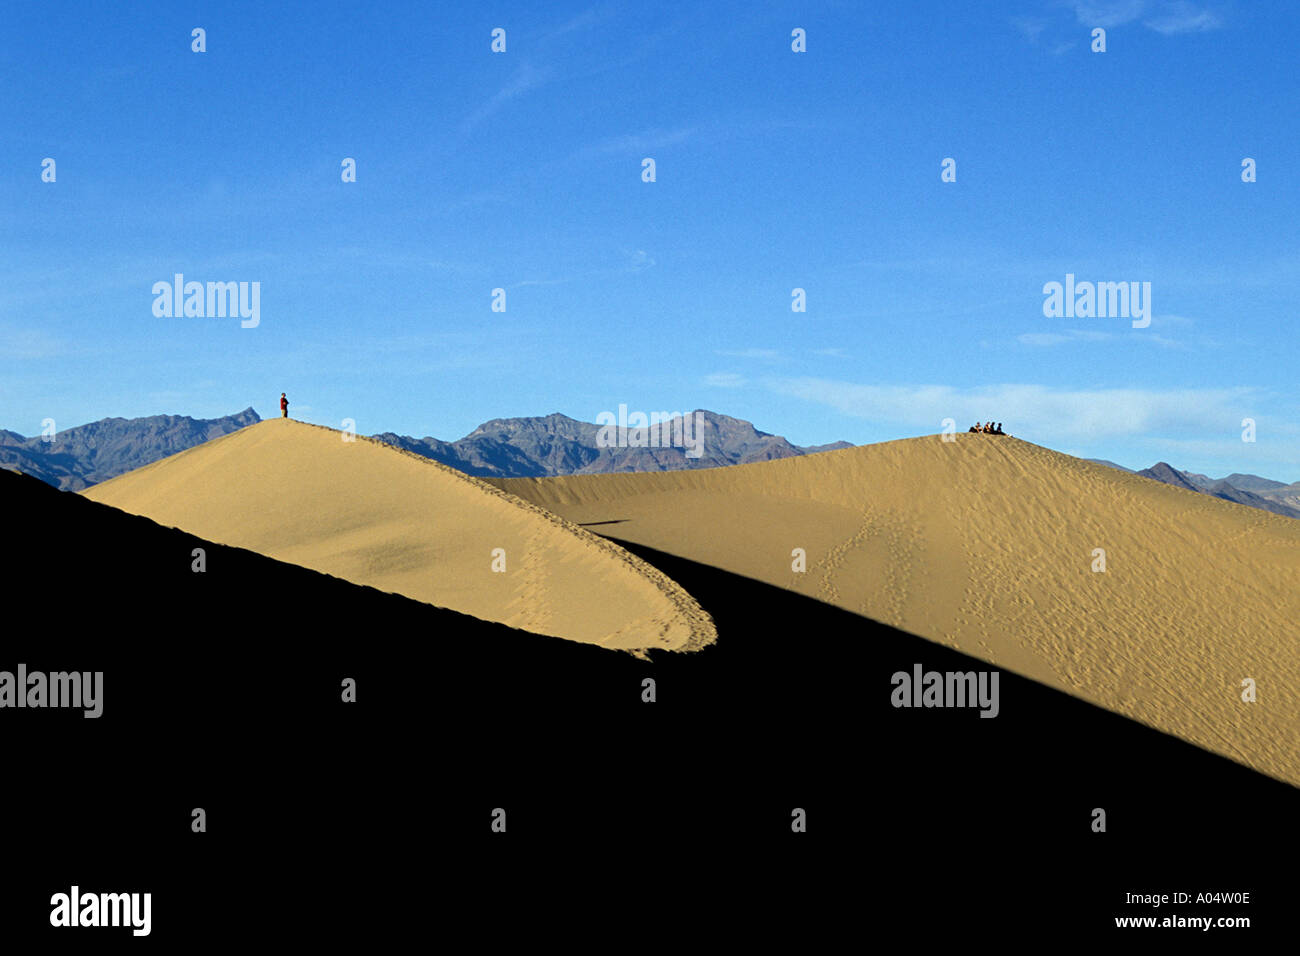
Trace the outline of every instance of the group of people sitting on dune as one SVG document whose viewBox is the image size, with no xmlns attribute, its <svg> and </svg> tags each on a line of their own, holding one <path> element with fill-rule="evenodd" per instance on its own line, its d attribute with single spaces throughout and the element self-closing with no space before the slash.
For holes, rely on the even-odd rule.
<svg viewBox="0 0 1300 956">
<path fill-rule="evenodd" d="M 1004 435 L 1005 433 L 1002 428 L 1002 423 L 999 422 L 995 425 L 992 421 L 985 423 L 978 423 L 970 428 L 968 432 L 975 433 L 980 433 L 1000 435 Z"/>
</svg>

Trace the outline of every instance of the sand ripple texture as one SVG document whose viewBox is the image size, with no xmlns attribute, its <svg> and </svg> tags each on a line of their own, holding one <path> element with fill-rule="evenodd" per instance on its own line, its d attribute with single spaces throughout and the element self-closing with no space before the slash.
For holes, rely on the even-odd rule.
<svg viewBox="0 0 1300 956">
<path fill-rule="evenodd" d="M 652 649 L 691 651 L 716 640 L 712 618 L 678 584 L 626 550 L 553 514 L 449 467 L 364 437 L 345 442 L 343 432 L 290 420 L 273 418 L 87 489 L 86 497 L 223 544 L 240 547 L 357 583 L 541 634 L 642 653 Z M 504 550 L 505 572 L 493 572 L 494 549 Z"/>
<path fill-rule="evenodd" d="M 929 638 L 1101 705 L 1288 782 L 1300 786 L 1300 522 L 1145 479 L 1010 437 L 960 433 L 952 443 L 928 436 L 763 463 L 694 471 L 500 480 L 491 482 L 575 522 L 619 522 L 600 526 L 601 532 L 786 588 Z M 1256 681 L 1257 703 L 1242 702 L 1243 679 Z M 795 548 L 807 552 L 806 572 L 791 571 Z M 1105 571 L 1094 571 L 1094 548 L 1105 552 Z M 799 634 L 790 634 L 791 653 L 798 653 Z"/>
</svg>

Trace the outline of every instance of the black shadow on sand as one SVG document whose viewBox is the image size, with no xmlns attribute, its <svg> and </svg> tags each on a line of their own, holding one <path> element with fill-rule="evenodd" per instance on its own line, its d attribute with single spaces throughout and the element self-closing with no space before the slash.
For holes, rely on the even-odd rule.
<svg viewBox="0 0 1300 956">
<path fill-rule="evenodd" d="M 49 896 L 75 882 L 92 889 L 153 891 L 155 939 L 242 940 L 298 911 L 318 914 L 294 931 L 307 940 L 401 938 L 409 920 L 454 919 L 499 894 L 597 891 L 617 873 L 620 891 L 639 896 L 689 874 L 705 898 L 716 883 L 822 909 L 857 908 L 891 919 L 991 918 L 1001 927 L 1069 919 L 1072 933 L 1103 930 L 1111 916 L 1148 913 L 1123 904 L 1123 893 L 1205 888 L 1254 890 L 1256 916 L 1285 912 L 1267 859 L 1293 840 L 1297 789 L 1072 697 L 1001 671 L 998 717 L 982 720 L 976 710 L 896 709 L 889 704 L 895 670 L 989 670 L 986 664 L 933 643 L 763 583 L 620 541 L 679 582 L 716 618 L 719 643 L 696 654 L 655 653 L 653 660 L 517 631 L 193 537 L 1 470 L 8 585 L 0 670 L 104 671 L 104 716 L 91 721 L 72 711 L 0 709 L 6 763 L 6 846 L 27 864 L 0 879 L 0 924 L 20 935 L 48 928 Z M 212 918 L 231 887 L 268 905 L 232 920 Z M 394 909 L 393 897 L 436 885 L 450 872 L 457 879 L 410 910 Z M 207 809 L 208 834 L 190 832 L 192 808 Z M 1108 833 L 1090 832 L 1092 808 L 1106 808 Z M 491 810 L 506 809 L 507 834 L 490 832 Z M 790 832 L 792 809 L 807 811 L 808 833 Z M 357 680 L 357 703 L 340 701 L 342 679 Z M 207 572 L 191 571 L 193 548 L 206 549 Z M 642 701 L 644 678 L 656 680 L 656 702 Z"/>
</svg>

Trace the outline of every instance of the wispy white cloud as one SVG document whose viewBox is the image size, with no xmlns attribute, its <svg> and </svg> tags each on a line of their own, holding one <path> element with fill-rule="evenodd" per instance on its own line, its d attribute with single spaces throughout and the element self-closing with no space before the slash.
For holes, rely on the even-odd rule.
<svg viewBox="0 0 1300 956">
<path fill-rule="evenodd" d="M 528 61 L 524 61 L 498 91 L 464 120 L 460 129 L 465 131 L 480 123 L 517 98 L 541 86 L 551 78 L 552 74 L 549 69 L 540 69 L 534 66 Z"/>
<path fill-rule="evenodd" d="M 37 328 L 25 328 L 9 326 L 0 326 L 0 358 L 23 360 L 36 360 L 52 358 L 67 354 L 72 350 L 68 343 Z"/>
<path fill-rule="evenodd" d="M 1078 24 L 1091 29 L 1098 27 L 1109 29 L 1139 22 L 1147 28 L 1164 35 L 1172 35 L 1217 29 L 1223 25 L 1222 17 L 1208 7 L 1186 0 L 1062 0 L 1054 5 L 1058 11 L 1063 8 L 1072 12 Z M 1045 17 L 1011 17 L 1009 23 L 1031 44 L 1037 45 L 1043 39 L 1060 33 L 1059 23 L 1055 25 Z M 1045 47 L 1054 54 L 1059 55 L 1075 47 L 1076 43 L 1056 36 L 1055 42 Z M 1071 36 L 1078 31 L 1070 27 Z"/>
<path fill-rule="evenodd" d="M 704 383 L 708 387 L 727 388 L 740 388 L 747 384 L 747 380 L 742 376 L 736 373 L 713 373 L 705 376 Z"/>
<path fill-rule="evenodd" d="M 575 275 L 548 279 L 533 279 L 523 280 L 506 288 L 514 288 L 538 286 L 550 286 L 568 283 L 584 276 Z"/>
<path fill-rule="evenodd" d="M 1134 21 L 1143 15 L 1149 6 L 1146 0 L 1074 0 L 1070 4 L 1074 11 L 1079 23 L 1086 26 L 1109 28 L 1122 25 Z"/>
<path fill-rule="evenodd" d="M 1006 384 L 969 388 L 940 385 L 868 385 L 818 378 L 789 378 L 766 383 L 775 392 L 827 406 L 852 417 L 937 432 L 944 418 L 954 418 L 958 423 L 995 418 L 1021 434 L 1053 435 L 1058 442 L 1134 436 L 1177 436 L 1182 433 L 1228 435 L 1239 429 L 1243 417 L 1270 416 L 1287 421 L 1289 413 L 1278 399 L 1252 387 L 1188 389 L 1099 388 L 1063 389 L 1031 384 Z"/>
<path fill-rule="evenodd" d="M 1215 14 L 1205 9 L 1199 9 L 1187 2 L 1176 2 L 1170 4 L 1155 16 L 1144 21 L 1145 25 L 1162 34 L 1168 35 L 1193 32 L 1201 32 L 1216 29 L 1222 25 L 1221 19 Z"/>
<path fill-rule="evenodd" d="M 1281 423 L 1276 428 L 1265 422 L 1265 428 L 1254 443 L 1241 442 L 1239 436 L 1228 434 L 1221 438 L 1206 437 L 1180 438 L 1153 437 L 1147 442 L 1161 459 L 1172 462 L 1183 462 L 1218 458 L 1234 462 L 1234 471 L 1263 474 L 1267 477 L 1288 482 L 1300 477 L 1300 462 L 1285 457 L 1293 453 L 1297 430 Z"/>
<path fill-rule="evenodd" d="M 553 30 L 539 37 L 539 43 L 544 43 L 570 33 L 591 28 L 609 19 L 614 11 L 609 6 L 589 8 Z"/>
<path fill-rule="evenodd" d="M 1018 17 L 1010 19 L 1011 24 L 1032 43 L 1036 43 L 1047 26 L 1047 22 L 1041 18 Z"/>
<path fill-rule="evenodd" d="M 363 264 L 369 269 L 383 269 L 421 274 L 430 271 L 479 277 L 490 274 L 490 269 L 484 264 L 430 257 L 425 251 L 412 250 L 402 247 L 371 244 L 338 246 L 313 250 L 310 262 L 303 266 L 305 275 L 320 272 L 334 273 L 345 263 L 349 269 Z"/>
<path fill-rule="evenodd" d="M 543 279 L 526 279 L 506 288 L 512 288 L 532 286 L 549 286 L 562 284 L 582 279 L 588 279 L 644 272 L 657 264 L 656 257 L 645 250 L 622 248 L 621 252 L 622 264 L 614 267 L 587 271 L 559 277 Z"/>
<path fill-rule="evenodd" d="M 477 192 L 469 194 L 446 206 L 446 211 L 457 211 L 461 209 L 491 204 L 508 202 L 506 197 L 498 192 Z"/>
<path fill-rule="evenodd" d="M 1070 329 L 1059 332 L 1025 333 L 1016 337 L 1021 344 L 1033 346 L 1051 346 L 1080 341 L 1108 341 L 1116 337 L 1113 333 L 1098 331 Z"/>
<path fill-rule="evenodd" d="M 627 266 L 630 271 L 640 272 L 650 268 L 656 265 L 656 261 L 654 257 L 644 250 L 638 249 L 634 250 L 624 250 L 624 254 L 627 259 Z"/>
<path fill-rule="evenodd" d="M 772 349 L 752 348 L 746 349 L 734 350 L 715 350 L 715 354 L 731 357 L 748 359 L 773 360 L 780 358 L 780 352 Z"/>
<path fill-rule="evenodd" d="M 1126 345 L 1134 343 L 1153 345 L 1165 348 L 1187 348 L 1194 344 L 1204 345 L 1213 344 L 1199 337 L 1194 342 L 1178 340 L 1161 334 L 1153 329 L 1175 327 L 1184 329 L 1193 324 L 1194 319 L 1170 313 L 1152 317 L 1151 329 L 1118 332 L 1073 328 L 1056 331 L 1022 333 L 1015 338 L 1020 344 L 1033 347 L 1050 347 L 1072 343 L 1093 342 L 1120 342 Z"/>
<path fill-rule="evenodd" d="M 573 159 L 583 159 L 619 153 L 644 154 L 652 150 L 679 143 L 689 138 L 695 130 L 689 126 L 673 129 L 665 129 L 655 128 L 637 132 L 610 137 L 587 146 L 575 153 Z"/>
</svg>

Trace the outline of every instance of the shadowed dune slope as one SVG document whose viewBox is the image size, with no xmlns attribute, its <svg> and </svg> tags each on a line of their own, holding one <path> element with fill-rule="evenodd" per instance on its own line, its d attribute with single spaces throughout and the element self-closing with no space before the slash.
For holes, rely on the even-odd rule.
<svg viewBox="0 0 1300 956">
<path fill-rule="evenodd" d="M 936 435 L 827 452 L 815 456 L 700 471 L 495 480 L 491 483 L 605 534 L 790 589 L 925 637 L 1054 686 L 1295 784 L 1300 784 L 1300 522 L 1141 478 L 1009 437 L 965 434 L 946 444 Z M 1257 703 L 1241 701 L 1244 678 L 1257 682 Z M 792 571 L 794 548 L 806 551 L 806 572 Z M 1104 549 L 1105 571 L 1094 571 L 1094 549 Z"/>
<path fill-rule="evenodd" d="M 454 469 L 365 438 L 345 442 L 340 431 L 276 418 L 236 432 L 88 489 L 86 497 L 217 542 L 243 548 L 357 583 L 537 633 L 635 651 L 650 649 L 694 650 L 715 640 L 713 622 L 692 597 L 658 570 L 614 544 Z M 505 573 L 493 571 L 493 551 L 504 549 Z"/>
</svg>

